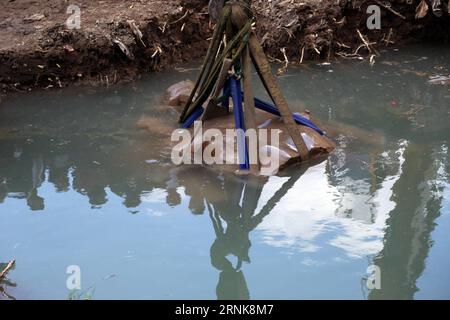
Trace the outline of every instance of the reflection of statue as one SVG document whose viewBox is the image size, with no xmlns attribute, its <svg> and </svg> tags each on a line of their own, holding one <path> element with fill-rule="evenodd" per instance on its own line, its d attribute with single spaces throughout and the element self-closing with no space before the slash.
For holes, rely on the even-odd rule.
<svg viewBox="0 0 450 320">
<path fill-rule="evenodd" d="M 250 298 L 244 275 L 241 269 L 243 262 L 250 263 L 249 251 L 251 244 L 249 237 L 249 232 L 257 226 L 252 224 L 252 215 L 256 207 L 262 188 L 261 184 L 252 185 L 252 182 L 247 182 L 242 180 L 232 189 L 233 193 L 229 193 L 230 199 L 222 202 L 213 204 L 207 203 L 209 213 L 214 229 L 216 235 L 216 239 L 211 247 L 210 253 L 212 266 L 221 271 L 218 285 L 217 286 L 217 299 L 239 299 L 241 300 Z M 237 262 L 235 267 L 227 258 L 231 254 L 237 257 Z M 243 202 L 247 205 L 240 206 L 239 203 L 243 192 Z M 222 221 L 226 221 L 226 228 L 223 227 Z"/>
<path fill-rule="evenodd" d="M 245 177 L 239 177 L 231 174 L 227 175 L 222 175 L 204 168 L 200 167 L 185 170 L 179 174 L 179 181 L 186 189 L 186 194 L 191 196 L 189 207 L 193 214 L 201 214 L 206 206 L 215 232 L 216 238 L 210 249 L 211 263 L 220 273 L 219 280 L 216 290 L 217 298 L 226 300 L 235 299 L 250 299 L 250 295 L 242 268 L 243 262 L 251 263 L 249 252 L 251 245 L 250 232 L 257 227 L 295 183 L 304 172 L 301 168 L 294 168 L 291 176 L 263 207 L 257 214 L 256 212 L 264 184 L 267 178 L 249 176 Z M 237 262 L 233 264 L 229 259 L 230 255 L 236 257 Z M 191 171 L 195 169 L 195 174 Z"/>
</svg>

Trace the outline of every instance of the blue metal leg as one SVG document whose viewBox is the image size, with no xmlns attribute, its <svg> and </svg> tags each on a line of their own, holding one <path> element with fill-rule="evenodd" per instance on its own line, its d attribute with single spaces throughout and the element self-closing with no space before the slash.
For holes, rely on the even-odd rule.
<svg viewBox="0 0 450 320">
<path fill-rule="evenodd" d="M 313 123 L 313 122 L 306 118 L 302 116 L 297 114 L 293 114 L 293 117 L 297 124 L 303 125 L 308 127 L 314 130 L 321 135 L 324 135 L 325 133 Z M 255 99 L 255 107 L 262 110 L 278 116 L 282 116 L 281 115 L 279 111 L 276 107 L 256 98 Z"/>
<path fill-rule="evenodd" d="M 231 94 L 233 101 L 233 110 L 235 119 L 235 123 L 236 129 L 240 129 L 242 130 L 237 130 L 238 154 L 239 161 L 241 170 L 249 170 L 250 167 L 249 162 L 248 148 L 245 133 L 246 129 L 245 124 L 242 103 L 242 96 L 240 80 L 238 80 L 231 76 L 230 80 L 231 90 Z"/>
<path fill-rule="evenodd" d="M 231 93 L 230 79 L 227 79 L 227 80 L 223 89 L 223 96 L 222 107 L 227 108 L 228 111 L 229 109 L 229 100 Z"/>
<path fill-rule="evenodd" d="M 186 129 L 192 126 L 193 123 L 200 118 L 204 111 L 204 108 L 200 106 L 199 105 L 186 120 L 182 125 L 182 129 Z"/>
</svg>

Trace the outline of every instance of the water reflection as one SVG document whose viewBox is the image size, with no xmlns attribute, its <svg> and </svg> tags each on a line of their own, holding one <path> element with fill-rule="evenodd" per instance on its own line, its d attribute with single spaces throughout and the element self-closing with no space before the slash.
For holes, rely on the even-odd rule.
<svg viewBox="0 0 450 320">
<path fill-rule="evenodd" d="M 400 139 L 390 150 L 367 156 L 367 162 L 361 160 L 365 157 L 356 153 L 337 152 L 328 160 L 308 170 L 308 174 L 304 175 L 306 168 L 294 168 L 285 178 L 261 179 L 221 175 L 209 170 L 201 169 L 195 174 L 199 180 L 187 185 L 181 183 L 186 189 L 186 194 L 192 194 L 190 208 L 193 214 L 200 214 L 207 209 L 217 238 L 211 246 L 211 265 L 221 272 L 216 291 L 218 299 L 247 299 L 251 297 L 242 267 L 244 262 L 250 263 L 250 233 L 257 228 L 264 233 L 264 242 L 270 245 L 299 251 L 305 255 L 320 250 L 319 236 L 333 228 L 341 230 L 327 244 L 343 250 L 351 259 L 367 257 L 382 270 L 382 289 L 370 291 L 368 299 L 412 299 L 417 291 L 416 282 L 423 272 L 432 242 L 430 238 L 437 218 L 441 215 L 444 186 L 449 182 L 448 165 L 448 146 L 415 145 Z M 305 263 L 314 265 L 315 261 L 305 259 Z M 236 259 L 235 265 L 231 261 L 231 257 Z M 359 165 L 355 167 L 354 161 L 358 161 Z M 355 170 L 359 166 L 361 171 Z"/>
<path fill-rule="evenodd" d="M 419 289 L 416 284 L 418 279 L 424 272 L 428 255 L 433 244 L 431 234 L 436 225 L 435 221 L 441 213 L 444 189 L 449 172 L 444 172 L 444 167 L 448 163 L 448 146 L 434 147 L 427 145 L 417 145 L 406 148 L 405 159 L 402 169 L 402 174 L 394 184 L 392 197 L 396 204 L 389 214 L 382 249 L 373 260 L 383 271 L 383 285 L 381 290 L 373 290 L 368 298 L 375 299 L 383 298 L 388 299 L 413 299 L 415 294 Z"/>
<path fill-rule="evenodd" d="M 219 281 L 216 290 L 217 298 L 221 300 L 240 299 L 249 299 L 250 295 L 242 268 L 243 262 L 250 263 L 250 249 L 251 245 L 250 234 L 263 220 L 281 200 L 304 172 L 303 168 L 297 168 L 297 172 L 290 177 L 264 204 L 260 210 L 258 204 L 267 178 L 227 176 L 217 177 L 216 173 L 209 171 L 210 176 L 204 190 L 210 190 L 216 188 L 221 188 L 221 193 L 226 194 L 226 198 L 219 200 L 209 197 L 210 192 L 203 194 L 208 211 L 216 237 L 210 251 L 212 266 L 220 271 Z M 236 261 L 235 265 L 228 259 L 230 255 L 235 257 Z"/>
<path fill-rule="evenodd" d="M 435 241 L 446 243 L 446 239 L 433 239 L 432 234 L 445 210 L 450 181 L 448 88 L 426 85 L 427 76 L 415 76 L 411 71 L 417 62 L 423 70 L 434 70 L 429 64 L 443 64 L 443 58 L 434 61 L 416 58 L 410 63 L 385 65 L 381 62 L 364 74 L 345 68 L 332 73 L 309 70 L 281 80 L 290 101 L 298 98 L 298 86 L 305 88 L 300 105 L 311 105 L 322 117 L 351 124 L 360 129 L 337 134 L 338 148 L 328 159 L 309 168 L 295 167 L 276 177 L 264 179 L 237 176 L 199 167 L 176 167 L 172 165 L 166 135 L 136 131 L 135 124 L 140 116 L 158 113 L 149 98 L 126 90 L 117 94 L 100 93 L 90 97 L 64 97 L 65 105 L 60 107 L 57 102 L 45 100 L 33 108 L 11 106 L 0 111 L 0 220 L 8 201 L 20 209 L 19 203 L 27 206 L 35 217 L 46 217 L 46 210 L 55 202 L 67 199 L 63 195 L 76 192 L 93 210 L 105 208 L 113 194 L 121 199 L 123 211 L 135 214 L 151 212 L 153 216 L 165 215 L 172 207 L 185 208 L 193 215 L 205 217 L 214 233 L 214 239 L 208 241 L 211 269 L 217 272 L 216 298 L 221 299 L 248 299 L 257 296 L 248 281 L 253 254 L 263 246 L 277 249 L 277 253 L 298 257 L 303 265 L 319 271 L 322 266 L 345 273 L 336 266 L 339 261 L 350 262 L 360 271 L 351 277 L 352 284 L 359 283 L 366 277 L 365 268 L 374 263 L 382 269 L 382 287 L 367 293 L 369 299 L 392 298 L 413 299 L 419 291 L 418 281 L 426 270 L 429 256 Z M 0 284 L 0 296 L 15 288 L 15 283 L 3 280 Z M 159 96 L 161 88 L 158 79 L 148 87 L 159 89 L 147 95 Z M 285 270 L 293 280 L 299 276 L 299 270 Z M 319 276 L 312 285 L 322 288 L 324 275 Z M 152 110 L 139 104 L 140 100 L 152 105 Z M 178 80 L 179 76 L 167 80 L 166 86 Z M 317 86 L 329 91 L 318 95 Z M 172 114 L 162 113 L 161 117 L 174 118 Z M 86 215 L 84 223 L 89 225 L 91 218 Z M 24 217 L 14 220 L 20 226 Z M 267 281 L 261 277 L 257 280 L 263 284 Z M 353 297 L 360 297 L 359 290 Z"/>
<path fill-rule="evenodd" d="M 39 190 L 45 181 L 53 184 L 56 192 L 65 192 L 72 189 L 85 196 L 94 209 L 107 203 L 107 189 L 123 199 L 123 205 L 138 212 L 148 206 L 159 196 L 170 207 L 182 205 L 183 199 L 189 199 L 188 209 L 195 215 L 208 214 L 216 237 L 210 248 L 211 265 L 220 272 L 216 291 L 218 299 L 250 299 L 250 295 L 242 265 L 251 261 L 251 248 L 250 233 L 256 229 L 262 232 L 262 241 L 271 246 L 300 252 L 306 256 L 319 251 L 323 244 L 343 250 L 351 260 L 371 256 L 372 263 L 380 266 L 383 273 L 383 285 L 381 290 L 374 290 L 368 294 L 370 299 L 389 298 L 411 299 L 418 290 L 416 282 L 424 270 L 428 253 L 432 245 L 430 236 L 441 213 L 444 188 L 449 182 L 448 144 L 416 144 L 403 140 L 391 143 L 387 149 L 369 149 L 341 138 L 337 151 L 327 160 L 310 168 L 297 167 L 285 172 L 285 177 L 260 178 L 242 177 L 200 167 L 174 167 L 167 161 L 148 161 L 148 152 L 138 152 L 147 149 L 130 147 L 134 152 L 122 155 L 120 144 L 115 151 L 99 148 L 97 143 L 83 144 L 72 142 L 60 147 L 58 141 L 36 138 L 33 142 L 1 141 L 2 155 L 0 159 L 0 203 L 9 198 L 22 199 L 34 212 L 44 210 L 46 201 Z M 338 230 L 325 244 L 319 237 L 331 230 Z M 2 285 L 2 293 L 7 295 L 7 287 L 15 284 L 7 282 Z M 305 264 L 314 265 L 317 261 L 305 259 Z"/>
</svg>

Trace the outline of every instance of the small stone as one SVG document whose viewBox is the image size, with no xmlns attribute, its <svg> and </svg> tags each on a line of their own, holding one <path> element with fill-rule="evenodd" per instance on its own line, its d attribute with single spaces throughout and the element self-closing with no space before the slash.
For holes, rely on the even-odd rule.
<svg viewBox="0 0 450 320">
<path fill-rule="evenodd" d="M 181 106 L 185 104 L 189 98 L 190 95 L 195 85 L 192 81 L 188 80 L 187 80 L 180 82 L 173 85 L 167 89 L 166 94 L 169 106 Z"/>
<path fill-rule="evenodd" d="M 63 47 L 65 51 L 70 52 L 68 53 L 73 52 L 74 52 L 74 47 L 73 49 L 72 45 L 68 44 L 65 44 Z"/>
</svg>

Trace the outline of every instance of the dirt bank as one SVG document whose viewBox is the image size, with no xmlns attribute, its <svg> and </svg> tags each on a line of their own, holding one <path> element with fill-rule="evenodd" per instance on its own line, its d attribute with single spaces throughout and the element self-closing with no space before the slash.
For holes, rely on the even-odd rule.
<svg viewBox="0 0 450 320">
<path fill-rule="evenodd" d="M 441 1 L 442 15 L 439 19 L 432 10 L 430 5 L 428 10 L 422 12 L 427 15 L 421 18 L 416 18 L 416 12 L 422 0 L 391 0 L 387 1 L 369 0 L 339 0 L 273 1 L 258 0 L 254 1 L 259 25 L 258 32 L 268 53 L 281 59 L 286 58 L 279 52 L 285 47 L 288 59 L 295 63 L 300 61 L 321 59 L 331 60 L 335 57 L 356 58 L 373 54 L 377 55 L 382 48 L 414 41 L 439 40 L 449 41 L 450 20 L 446 3 Z M 371 14 L 366 12 L 370 5 L 377 5 L 380 9 L 380 18 L 381 28 L 371 30 L 367 29 L 367 21 Z M 432 2 L 437 0 L 426 0 Z"/>
<path fill-rule="evenodd" d="M 0 18 L 0 84 L 4 92 L 12 90 L 25 91 L 35 87 L 48 88 L 63 87 L 69 84 L 101 84 L 106 85 L 135 78 L 140 74 L 156 70 L 179 61 L 200 58 L 207 47 L 206 38 L 209 32 L 208 17 L 205 10 L 194 10 L 190 1 L 167 0 L 161 1 L 119 1 L 115 0 L 93 1 L 84 0 L 76 2 L 80 9 L 80 29 L 68 29 L 66 23 L 71 14 L 66 14 L 69 3 L 63 0 L 34 1 L 30 0 L 17 0 L 3 3 Z M 142 33 L 142 39 L 138 39 L 133 33 L 132 26 L 136 26 Z M 130 51 L 128 56 L 119 48 L 122 44 Z"/>
<path fill-rule="evenodd" d="M 201 58 L 205 53 L 212 28 L 207 11 L 207 0 L 166 0 L 162 1 L 146 0 L 109 0 L 97 1 L 79 0 L 74 2 L 80 9 L 80 28 L 70 30 L 65 23 L 74 11 L 67 13 L 69 2 L 62 0 L 37 1 L 29 0 L 2 1 L 2 9 L 0 13 L 0 87 L 3 94 L 13 91 L 25 92 L 34 88 L 58 88 L 73 84 L 108 85 L 137 78 L 142 74 L 160 69 L 179 62 Z M 450 19 L 445 9 L 441 18 L 437 18 L 430 9 L 426 16 L 420 19 L 415 18 L 419 0 L 393 0 L 389 1 L 367 0 L 307 0 L 303 1 L 285 0 L 273 1 L 253 0 L 254 9 L 257 20 L 257 31 L 269 56 L 281 62 L 297 63 L 313 59 L 331 60 L 335 57 L 355 58 L 377 54 L 380 47 L 397 45 L 403 42 L 434 38 L 447 40 L 450 33 Z M 378 4 L 381 8 L 381 30 L 368 30 L 366 26 L 367 17 L 366 8 L 372 4 Z M 441 5 L 446 8 L 448 3 L 444 0 Z"/>
</svg>

